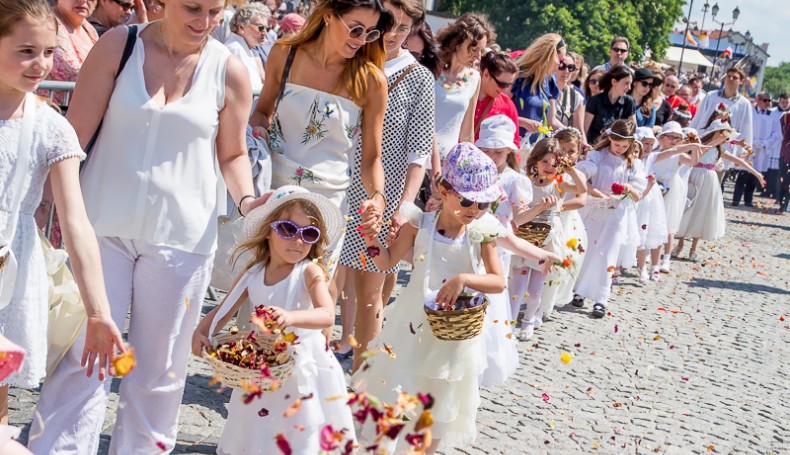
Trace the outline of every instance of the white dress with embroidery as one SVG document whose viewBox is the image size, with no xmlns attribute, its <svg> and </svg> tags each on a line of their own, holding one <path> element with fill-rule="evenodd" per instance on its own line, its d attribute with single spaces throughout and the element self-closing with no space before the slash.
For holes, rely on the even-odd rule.
<svg viewBox="0 0 790 455">
<path fill-rule="evenodd" d="M 291 328 L 299 338 L 294 348 L 296 363 L 292 375 L 281 384 L 281 388 L 245 404 L 242 399 L 243 391 L 233 390 L 228 408 L 228 415 L 217 450 L 221 455 L 281 453 L 276 444 L 276 435 L 284 434 L 295 454 L 320 454 L 320 432 L 325 425 L 331 425 L 335 431 L 347 429 L 346 438 L 355 439 L 355 433 L 351 412 L 344 399 L 330 400 L 326 398 L 341 396 L 346 393 L 345 377 L 342 368 L 332 353 L 326 347 L 325 339 L 320 330 Z M 246 288 L 249 292 L 249 298 L 253 305 L 278 306 L 289 311 L 313 308 L 304 278 L 304 270 L 310 261 L 304 261 L 295 265 L 289 276 L 276 284 L 269 286 L 264 284 L 265 267 L 257 266 L 247 272 L 228 297 L 227 301 L 234 301 Z M 301 407 L 293 416 L 285 418 L 284 414 L 297 398 L 302 398 Z M 239 322 L 248 315 L 239 315 Z"/>
<path fill-rule="evenodd" d="M 700 159 L 701 167 L 695 167 L 691 169 L 689 180 L 689 188 L 688 193 L 690 201 L 688 209 L 684 213 L 677 233 L 679 237 L 694 238 L 699 238 L 710 241 L 719 239 L 725 235 L 725 215 L 721 187 L 715 170 L 706 168 L 704 166 L 713 166 L 719 159 L 719 148 L 713 148 L 706 151 Z"/>
<path fill-rule="evenodd" d="M 0 385 L 10 385 L 28 388 L 36 387 L 45 374 L 47 351 L 48 301 L 48 283 L 44 260 L 33 215 L 42 198 L 43 188 L 51 166 L 64 159 L 76 157 L 82 160 L 85 156 L 80 146 L 75 132 L 65 118 L 45 103 L 38 103 L 37 107 L 28 168 L 23 171 L 27 174 L 24 184 L 19 217 L 12 247 L 18 263 L 17 281 L 10 304 L 0 311 L 0 333 L 27 351 L 21 370 L 2 381 Z M 0 229 L 6 230 L 15 193 L 10 187 L 15 174 L 22 118 L 11 120 L 0 120 L 0 179 L 2 191 L 0 195 Z"/>
<path fill-rule="evenodd" d="M 415 395 L 429 393 L 436 399 L 432 410 L 434 422 L 431 428 L 434 439 L 440 439 L 439 450 L 470 445 L 476 438 L 476 417 L 480 399 L 478 378 L 487 365 L 482 349 L 483 335 L 461 341 L 441 341 L 433 335 L 423 307 L 427 293 L 438 291 L 445 281 L 461 273 L 474 273 L 482 268 L 480 244 L 470 241 L 477 223 L 500 226 L 489 214 L 467 225 L 467 233 L 456 239 L 449 239 L 436 232 L 436 212 L 414 214 L 404 211 L 405 218 L 414 226 L 419 228 L 414 247 L 414 266 L 408 286 L 393 304 L 385 309 L 385 323 L 382 331 L 368 346 L 374 350 L 383 345 L 391 346 L 395 358 L 383 354 L 375 355 L 353 376 L 352 383 L 361 391 L 368 392 L 388 403 L 394 403 L 399 390 Z M 396 448 L 390 447 L 390 453 L 402 453 L 407 445 L 401 438 Z M 411 433 L 417 416 L 413 416 L 401 435 Z M 371 442 L 365 438 L 369 433 L 368 428 L 359 435 L 363 448 Z"/>
<path fill-rule="evenodd" d="M 663 195 L 666 214 L 666 219 L 668 231 L 672 233 L 677 232 L 685 208 L 687 184 L 684 184 L 683 180 L 679 172 L 681 166 L 679 162 L 680 155 L 676 155 L 655 164 L 654 169 L 657 181 L 669 186 L 669 190 Z"/>
</svg>

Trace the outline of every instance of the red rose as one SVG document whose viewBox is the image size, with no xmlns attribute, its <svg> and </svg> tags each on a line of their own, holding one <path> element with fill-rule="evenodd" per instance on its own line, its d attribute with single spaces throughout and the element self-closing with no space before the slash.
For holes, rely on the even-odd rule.
<svg viewBox="0 0 790 455">
<path fill-rule="evenodd" d="M 611 187 L 611 190 L 612 194 L 616 195 L 620 195 L 625 194 L 625 187 L 622 185 L 617 183 L 613 183 Z"/>
</svg>

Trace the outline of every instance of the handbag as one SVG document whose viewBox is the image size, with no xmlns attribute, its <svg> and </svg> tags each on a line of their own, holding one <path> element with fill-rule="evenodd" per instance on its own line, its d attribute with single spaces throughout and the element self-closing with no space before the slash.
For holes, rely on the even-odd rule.
<svg viewBox="0 0 790 455">
<path fill-rule="evenodd" d="M 232 254 L 240 237 L 243 223 L 240 214 L 235 211 L 229 216 L 218 216 L 218 230 L 217 248 L 214 257 L 210 286 L 217 289 L 230 290 L 235 279 L 251 257 L 251 253 L 247 252 L 241 255 L 234 264 L 232 260 Z M 270 190 L 272 170 L 268 145 L 263 139 L 254 135 L 252 127 L 248 124 L 246 134 L 246 140 L 253 171 L 253 181 L 257 197 Z M 284 67 L 274 108 L 274 112 L 276 112 L 284 92 L 286 80 L 295 55 L 296 48 L 292 47 L 289 53 Z"/>
<path fill-rule="evenodd" d="M 48 341 L 47 362 L 46 372 L 48 376 L 52 374 L 59 363 L 71 347 L 78 336 L 87 317 L 77 284 L 67 264 L 68 256 L 66 250 L 54 248 L 40 229 L 38 232 L 43 252 L 49 287 L 48 300 L 49 304 L 47 337 Z"/>
<path fill-rule="evenodd" d="M 24 195 L 24 184 L 26 180 L 32 145 L 33 128 L 35 121 L 36 99 L 34 94 L 28 93 L 25 98 L 23 115 L 17 155 L 16 168 L 9 187 L 4 191 L 12 191 L 15 196 L 11 203 L 9 222 L 5 231 L 0 231 L 0 309 L 4 308 L 10 304 L 18 276 L 18 267 L 17 260 L 12 249 L 12 244 L 15 237 L 21 203 Z"/>
</svg>

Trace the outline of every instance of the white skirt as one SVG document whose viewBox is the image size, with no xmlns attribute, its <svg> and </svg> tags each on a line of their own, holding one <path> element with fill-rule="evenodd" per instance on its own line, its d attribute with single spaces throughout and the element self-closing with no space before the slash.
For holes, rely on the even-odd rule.
<svg viewBox="0 0 790 455">
<path fill-rule="evenodd" d="M 624 239 L 619 251 L 617 265 L 624 268 L 630 268 L 636 266 L 636 252 L 640 242 L 639 226 L 637 216 L 637 209 L 634 202 L 630 200 L 625 200 L 620 203 L 625 205 L 625 226 L 626 230 Z"/>
<path fill-rule="evenodd" d="M 664 200 L 658 187 L 654 186 L 651 190 L 639 203 L 637 207 L 637 221 L 640 236 L 639 249 L 651 250 L 666 244 L 668 233 Z"/>
<path fill-rule="evenodd" d="M 491 386 L 503 384 L 517 370 L 519 363 L 519 357 L 516 340 L 512 333 L 509 299 L 509 293 L 507 289 L 500 293 L 488 295 L 489 305 L 486 312 L 482 346 L 487 364 L 479 379 L 480 386 Z"/>
<path fill-rule="evenodd" d="M 559 284 L 555 300 L 555 305 L 564 305 L 568 303 L 572 300 L 580 268 L 582 267 L 584 262 L 587 248 L 589 247 L 587 231 L 581 217 L 579 210 L 570 210 L 561 212 L 560 217 L 564 231 L 569 239 L 574 238 L 578 240 L 578 245 L 582 248 L 575 251 L 569 250 L 572 257 L 576 264 L 575 269 L 573 274 L 568 274 L 565 279 Z"/>
<path fill-rule="evenodd" d="M 676 233 L 680 225 L 686 203 L 687 183 L 683 183 L 683 178 L 676 172 L 669 183 L 669 189 L 664 196 L 664 203 L 665 207 L 667 228 L 670 233 Z"/>
<path fill-rule="evenodd" d="M 619 207 L 614 209 L 586 206 L 580 210 L 580 214 L 587 230 L 588 240 L 587 254 L 577 280 L 576 294 L 593 300 L 597 303 L 607 303 L 610 294 L 612 274 L 611 270 L 615 265 L 618 258 L 619 250 L 626 236 L 625 219 L 625 207 Z"/>
<path fill-rule="evenodd" d="M 715 171 L 702 168 L 693 168 L 689 180 L 689 187 L 690 205 L 684 214 L 677 233 L 678 237 L 693 238 L 699 238 L 705 240 L 715 240 L 721 238 L 725 235 L 725 221 L 723 199 L 718 177 Z"/>
</svg>

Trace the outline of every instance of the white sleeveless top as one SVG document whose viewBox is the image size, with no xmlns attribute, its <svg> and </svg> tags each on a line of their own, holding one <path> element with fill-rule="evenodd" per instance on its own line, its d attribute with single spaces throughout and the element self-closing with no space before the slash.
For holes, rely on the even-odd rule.
<svg viewBox="0 0 790 455">
<path fill-rule="evenodd" d="M 125 70 L 119 75 L 105 115 L 101 131 L 84 169 L 81 180 L 87 213 L 97 235 L 137 240 L 199 254 L 210 254 L 216 249 L 217 229 L 217 176 L 215 161 L 219 114 L 224 105 L 226 64 L 230 53 L 226 47 L 210 37 L 200 55 L 190 88 L 183 98 L 163 106 L 152 100 L 146 89 L 143 68 L 145 53 L 143 42 L 139 37 L 146 25 L 139 25 L 138 38 Z"/>
<path fill-rule="evenodd" d="M 480 73 L 473 69 L 467 69 L 462 77 L 467 78 L 459 84 L 448 86 L 438 81 L 435 82 L 435 114 L 437 147 L 442 160 L 446 157 L 452 147 L 458 144 L 463 121 L 471 100 L 477 92 L 480 79 Z M 474 142 L 470 137 L 469 142 Z"/>
</svg>

